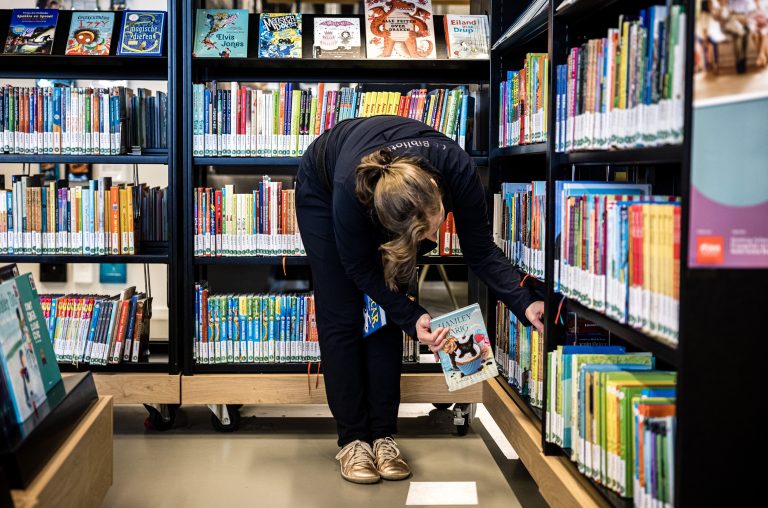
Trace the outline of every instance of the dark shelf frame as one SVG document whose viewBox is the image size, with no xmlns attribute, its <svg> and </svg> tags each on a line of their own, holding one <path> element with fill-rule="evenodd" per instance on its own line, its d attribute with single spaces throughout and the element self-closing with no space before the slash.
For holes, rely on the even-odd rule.
<svg viewBox="0 0 768 508">
<path fill-rule="evenodd" d="M 287 362 L 285 363 L 244 363 L 194 364 L 193 369 L 193 374 L 263 374 L 267 373 L 274 374 L 296 374 L 307 373 L 309 367 L 313 376 L 317 371 L 319 362 L 307 362 L 291 363 Z M 438 373 L 442 372 L 440 365 L 436 363 L 421 363 L 403 362 L 402 373 Z M 320 370 L 322 374 L 322 366 Z"/>
<path fill-rule="evenodd" d="M 521 394 L 519 390 L 512 386 L 505 377 L 500 375 L 499 377 L 500 385 L 510 396 L 516 399 L 516 402 L 523 404 L 522 410 L 530 417 L 540 424 L 544 418 L 544 413 L 543 409 L 532 405 L 529 401 L 528 397 Z"/>
<path fill-rule="evenodd" d="M 143 155 L 61 155 L 27 154 L 23 155 L 19 154 L 0 154 L 0 164 L 11 163 L 76 163 L 99 164 L 157 164 L 168 165 L 168 154 L 162 155 L 151 154 Z"/>
<path fill-rule="evenodd" d="M 564 155 L 563 165 L 604 165 L 608 164 L 625 165 L 674 164 L 679 166 L 683 159 L 684 147 L 680 145 L 662 145 L 664 146 L 632 149 L 573 152 Z"/>
<path fill-rule="evenodd" d="M 286 265 L 309 265 L 309 259 L 305 256 L 212 256 L 208 257 L 200 256 L 196 256 L 193 261 L 195 265 L 272 265 L 279 266 L 283 265 L 284 259 Z M 418 265 L 431 265 L 460 266 L 465 264 L 463 256 L 433 256 L 435 257 L 421 256 L 418 261 Z"/>
<path fill-rule="evenodd" d="M 171 257 L 167 254 L 149 254 L 127 255 L 118 255 L 114 256 L 110 255 L 99 256 L 77 255 L 21 255 L 7 254 L 0 255 L 0 263 L 93 263 L 97 264 L 108 263 L 147 264 L 171 264 Z"/>
<path fill-rule="evenodd" d="M 546 155 L 547 151 L 546 143 L 536 143 L 532 144 L 527 144 L 498 148 L 494 148 L 491 156 L 497 158 L 527 155 Z"/>
</svg>

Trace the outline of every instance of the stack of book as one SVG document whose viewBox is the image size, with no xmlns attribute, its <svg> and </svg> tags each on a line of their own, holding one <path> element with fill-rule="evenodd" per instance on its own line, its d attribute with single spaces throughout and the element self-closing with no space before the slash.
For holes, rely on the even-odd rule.
<svg viewBox="0 0 768 508">
<path fill-rule="evenodd" d="M 556 151 L 567 152 L 577 150 L 640 147 L 682 142 L 684 93 L 686 16 L 685 7 L 678 5 L 657 5 L 641 11 L 638 16 L 620 16 L 617 27 L 609 29 L 606 37 L 590 40 L 570 50 L 566 64 L 556 66 L 556 76 Z"/>
<path fill-rule="evenodd" d="M 67 181 L 41 182 L 40 176 L 13 175 L 12 180 L 13 190 L 0 190 L 0 253 L 47 255 L 57 254 L 80 255 L 132 255 L 140 252 L 141 241 L 167 241 L 166 189 L 149 188 L 144 185 L 114 185 L 109 177 L 89 181 L 87 186 L 67 187 Z"/>
<path fill-rule="evenodd" d="M 168 103 L 166 93 L 157 91 L 155 97 L 150 89 L 139 88 L 135 90 L 124 87 L 98 88 L 65 86 L 43 87 L 20 87 L 6 85 L 0 87 L 0 152 L 19 154 L 108 155 L 124 154 L 136 147 L 144 149 L 158 149 L 167 148 L 167 131 Z"/>
<path fill-rule="evenodd" d="M 342 87 L 320 84 L 303 88 L 293 83 L 279 83 L 275 89 L 258 89 L 235 82 L 227 83 L 212 82 L 204 84 L 193 84 L 193 152 L 194 156 L 269 157 L 294 157 L 302 155 L 309 144 L 321 134 L 345 119 L 385 114 L 394 115 L 420 120 L 450 137 L 466 148 L 468 130 L 470 133 L 474 100 L 464 86 L 452 89 L 413 89 L 407 93 L 380 91 L 363 91 L 362 87 Z"/>
<path fill-rule="evenodd" d="M 314 297 L 310 294 L 237 294 L 210 295 L 206 282 L 196 283 L 196 301 L 195 362 L 205 364 L 230 363 L 287 363 L 319 361 L 320 357 L 314 307 Z"/>
<path fill-rule="evenodd" d="M 102 365 L 148 361 L 149 352 L 148 348 L 152 298 L 143 293 L 137 293 L 134 287 L 129 287 L 116 296 L 86 294 L 42 295 L 40 298 L 49 333 L 52 338 L 57 361 L 63 363 Z"/>
<path fill-rule="evenodd" d="M 501 367 L 502 374 L 506 377 L 510 385 L 515 388 L 522 397 L 535 407 L 541 408 L 543 404 L 544 388 L 544 356 L 545 350 L 544 337 L 534 327 L 525 327 L 509 309 L 501 302 L 497 302 L 496 313 L 496 361 Z"/>
<path fill-rule="evenodd" d="M 527 53 L 524 69 L 517 71 L 507 71 L 506 80 L 501 82 L 499 86 L 499 110 L 498 139 L 499 147 L 505 147 L 533 143 L 545 142 L 547 138 L 547 120 L 549 85 L 549 68 L 548 55 L 544 53 Z"/>
<path fill-rule="evenodd" d="M 493 235 L 495 243 L 502 249 L 510 261 L 524 272 L 541 280 L 544 278 L 545 253 L 545 243 L 546 181 L 535 181 L 531 183 L 501 183 L 501 193 L 494 194 L 493 211 Z"/>
<path fill-rule="evenodd" d="M 559 244 L 555 262 L 556 289 L 565 295 L 622 323 L 626 323 L 647 333 L 672 343 L 677 343 L 680 269 L 680 231 L 681 209 L 678 197 L 650 196 L 650 186 L 646 184 L 622 184 L 599 182 L 561 182 L 556 183 L 556 240 Z"/>
<path fill-rule="evenodd" d="M 674 454 L 675 400 L 676 373 L 655 370 L 654 357 L 649 353 L 626 353 L 623 346 L 559 346 L 556 351 L 548 353 L 546 427 L 545 439 L 562 447 L 585 475 L 626 498 L 635 498 L 637 507 L 652 499 L 673 505 L 672 495 Z"/>
<path fill-rule="evenodd" d="M 282 189 L 282 182 L 272 182 L 266 175 L 259 184 L 258 189 L 248 194 L 235 194 L 233 185 L 227 185 L 219 190 L 208 188 L 197 188 L 195 194 L 195 233 L 194 256 L 263 256 L 306 255 L 297 226 L 294 189 Z"/>
<path fill-rule="evenodd" d="M 456 228 L 453 212 L 449 212 L 446 217 L 446 220 L 442 223 L 438 232 L 438 245 L 431 251 L 427 255 L 427 257 L 442 256 L 463 256 Z"/>
</svg>

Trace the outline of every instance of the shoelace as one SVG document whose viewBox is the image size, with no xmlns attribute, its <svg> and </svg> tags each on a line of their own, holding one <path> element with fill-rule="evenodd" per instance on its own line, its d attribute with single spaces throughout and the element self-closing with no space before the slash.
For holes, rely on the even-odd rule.
<svg viewBox="0 0 768 508">
<path fill-rule="evenodd" d="M 393 438 L 389 437 L 375 442 L 375 454 L 384 460 L 391 460 L 397 458 L 400 453 L 396 443 Z"/>
<path fill-rule="evenodd" d="M 337 454 L 336 459 L 338 460 L 346 455 L 351 454 L 351 457 L 347 465 L 352 466 L 367 464 L 373 460 L 373 454 L 370 446 L 363 442 L 359 441 L 352 442 L 346 446 Z"/>
</svg>

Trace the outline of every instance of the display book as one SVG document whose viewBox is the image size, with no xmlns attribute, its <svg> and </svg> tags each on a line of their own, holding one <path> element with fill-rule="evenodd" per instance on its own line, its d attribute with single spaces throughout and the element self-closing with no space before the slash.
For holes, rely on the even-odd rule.
<svg viewBox="0 0 768 508">
<path fill-rule="evenodd" d="M 51 54 L 59 12 L 55 9 L 13 9 L 11 16 L 10 24 L 3 52 L 7 54 L 38 54 L 42 55 Z"/>
<path fill-rule="evenodd" d="M 447 54 L 449 59 L 490 59 L 490 30 L 487 15 L 468 15 L 448 14 L 443 17 L 446 38 Z"/>
<path fill-rule="evenodd" d="M 420 120 L 456 141 L 464 148 L 471 147 L 474 111 L 474 99 L 467 88 L 462 86 L 452 89 L 413 89 L 406 93 L 370 90 L 371 84 L 347 87 L 323 83 L 303 87 L 295 83 L 280 83 L 269 89 L 250 88 L 236 82 L 225 83 L 215 82 L 193 85 L 193 156 L 286 157 L 301 156 L 308 145 L 321 134 L 344 119 L 389 114 Z"/>
<path fill-rule="evenodd" d="M 365 56 L 361 40 L 360 19 L 351 17 L 314 17 L 313 57 L 320 59 L 350 59 L 361 58 Z"/>
<path fill-rule="evenodd" d="M 548 390 L 545 439 L 562 447 L 576 464 L 581 473 L 625 498 L 634 498 L 636 506 L 673 506 L 676 373 L 656 370 L 654 358 L 650 353 L 627 353 L 622 346 L 565 345 L 548 354 Z"/>
<path fill-rule="evenodd" d="M 149 361 L 149 347 L 150 321 L 152 313 L 152 298 L 141 292 L 136 292 L 136 287 L 130 287 L 113 296 L 89 294 L 42 294 L 40 299 L 49 334 L 52 339 L 57 361 L 63 363 L 100 365 Z"/>
<path fill-rule="evenodd" d="M 298 13 L 262 13 L 259 17 L 259 41 L 258 54 L 259 58 L 302 58 L 302 15 Z"/>
<path fill-rule="evenodd" d="M 142 88 L 132 89 L 120 86 L 105 88 L 63 86 L 45 87 L 19 87 L 8 84 L 0 87 L 0 152 L 19 154 L 108 155 L 118 155 L 126 153 L 134 147 L 159 149 L 167 147 L 167 130 L 168 102 L 166 93 Z"/>
<path fill-rule="evenodd" d="M 15 265 L 0 270 L 0 372 L 0 415 L 2 419 L 0 423 L 4 427 L 22 423 L 35 413 L 45 402 L 48 394 L 60 383 L 61 377 L 45 324 L 35 285 L 30 273 L 19 275 Z"/>
<path fill-rule="evenodd" d="M 534 181 L 530 183 L 513 183 L 505 182 L 501 184 L 501 191 L 493 195 L 493 237 L 495 242 L 513 264 L 525 273 L 542 280 L 544 276 L 545 257 L 546 209 L 546 181 Z"/>
<path fill-rule="evenodd" d="M 65 55 L 92 56 L 109 56 L 112 45 L 112 35 L 115 16 L 115 12 L 73 12 L 65 51 Z"/>
<path fill-rule="evenodd" d="M 225 185 L 221 190 L 210 188 L 197 188 L 194 195 L 195 221 L 194 256 L 302 256 L 306 254 L 298 229 L 296 218 L 295 197 L 295 189 L 283 189 L 283 182 L 273 182 L 266 174 L 258 184 L 258 188 L 248 193 L 234 193 L 234 185 Z"/>
<path fill-rule="evenodd" d="M 431 319 L 429 328 L 433 331 L 443 328 L 449 329 L 445 344 L 438 352 L 440 363 L 445 376 L 449 391 L 455 391 L 497 376 L 498 372 L 494 355 L 488 336 L 480 308 L 478 304 L 471 305 Z"/>
<path fill-rule="evenodd" d="M 427 257 L 448 256 L 463 256 L 456 228 L 453 212 L 448 212 L 445 219 L 439 228 L 437 237 L 438 241 L 436 246 L 433 250 L 426 254 Z"/>
<path fill-rule="evenodd" d="M 193 57 L 204 58 L 247 58 L 248 30 L 248 11 L 244 9 L 196 9 L 195 34 L 193 52 Z"/>
<path fill-rule="evenodd" d="M 127 10 L 123 12 L 122 24 L 119 43 L 117 49 L 117 55 L 124 56 L 161 56 L 163 51 L 165 23 L 166 12 L 160 11 L 149 11 Z"/>
<path fill-rule="evenodd" d="M 499 147 L 505 147 L 533 143 L 545 142 L 548 134 L 548 115 L 549 79 L 549 61 L 547 53 L 527 53 L 524 68 L 518 71 L 507 71 L 505 80 L 499 84 L 499 110 L 498 139 Z"/>
<path fill-rule="evenodd" d="M 620 16 L 617 27 L 608 29 L 606 37 L 590 40 L 570 49 L 566 64 L 556 66 L 556 151 L 567 152 L 576 150 L 641 147 L 682 142 L 684 117 L 683 113 L 684 95 L 686 13 L 683 5 L 655 5 L 642 10 L 637 16 Z"/>
<path fill-rule="evenodd" d="M 365 8 L 366 41 L 367 57 L 373 59 L 436 59 L 436 48 L 431 0 L 419 0 L 415 2 L 407 2 L 400 0 L 366 0 L 364 4 Z"/>
<path fill-rule="evenodd" d="M 71 255 L 132 255 L 141 251 L 142 243 L 146 241 L 167 241 L 168 235 L 166 189 L 149 188 L 144 184 L 113 184 L 110 177 L 87 181 L 86 185 L 69 187 L 66 180 L 43 182 L 40 175 L 11 175 L 12 190 L 0 190 L 0 254 Z"/>
<path fill-rule="evenodd" d="M 626 323 L 648 334 L 673 344 L 677 342 L 679 323 L 680 237 L 681 205 L 677 197 L 651 195 L 650 185 L 612 182 L 558 181 L 555 186 L 555 290 L 622 323 Z"/>
</svg>

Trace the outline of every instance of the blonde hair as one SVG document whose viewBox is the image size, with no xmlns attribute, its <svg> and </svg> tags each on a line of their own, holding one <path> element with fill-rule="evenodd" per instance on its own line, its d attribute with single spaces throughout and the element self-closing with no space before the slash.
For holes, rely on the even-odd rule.
<svg viewBox="0 0 768 508">
<path fill-rule="evenodd" d="M 375 213 L 382 226 L 394 234 L 394 238 L 380 246 L 385 282 L 390 289 L 396 290 L 399 284 L 409 282 L 414 274 L 419 243 L 431 232 L 430 218 L 441 212 L 441 194 L 430 173 L 416 157 L 405 156 L 396 158 L 387 150 L 379 150 L 364 157 L 356 169 L 356 195 L 363 206 Z"/>
</svg>

